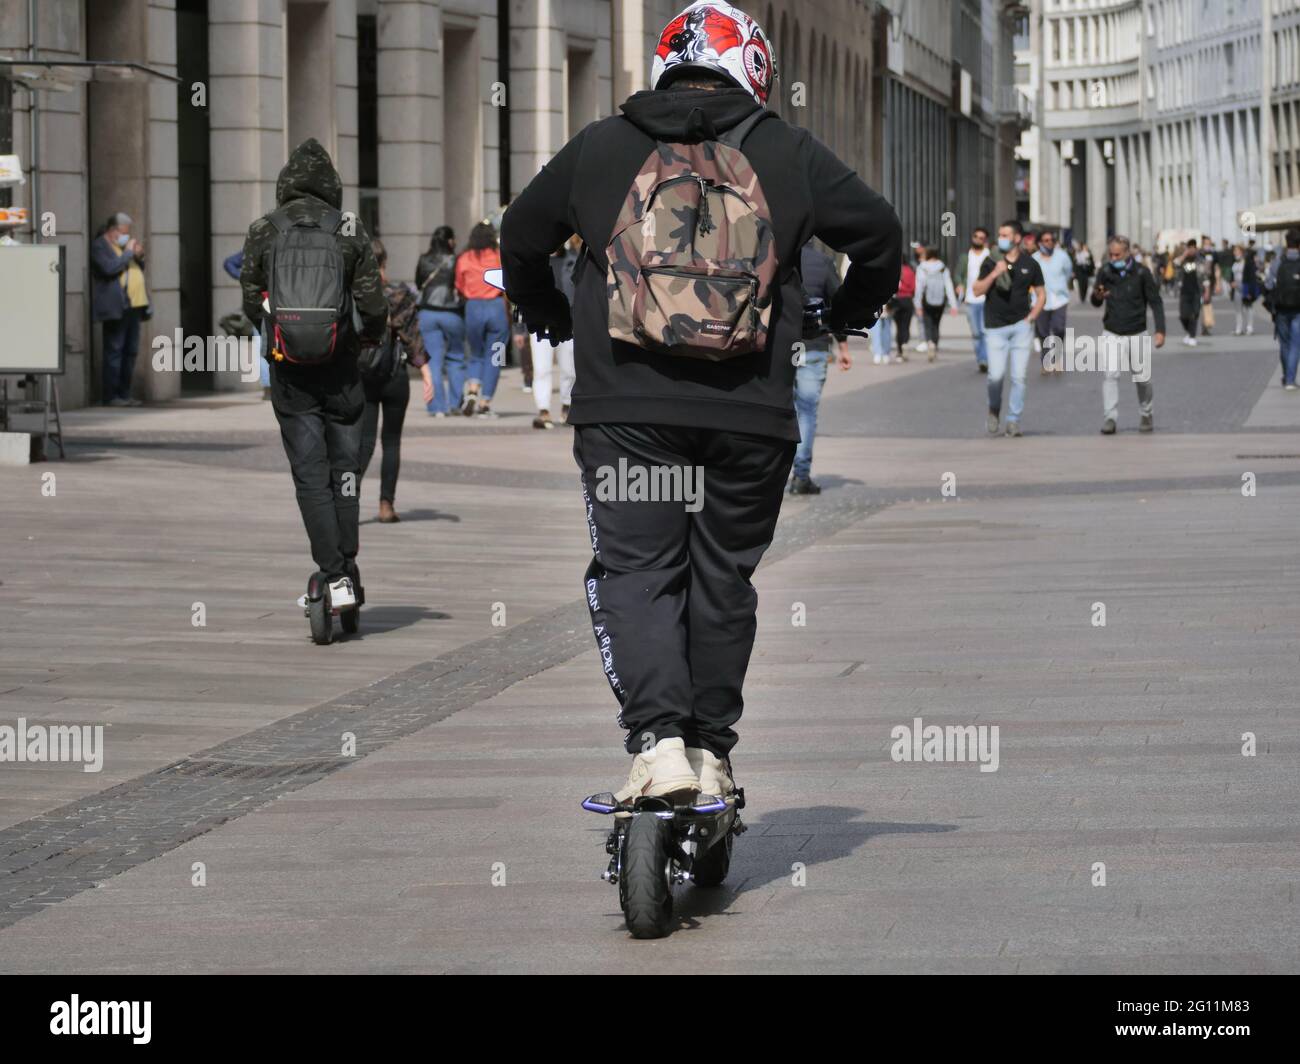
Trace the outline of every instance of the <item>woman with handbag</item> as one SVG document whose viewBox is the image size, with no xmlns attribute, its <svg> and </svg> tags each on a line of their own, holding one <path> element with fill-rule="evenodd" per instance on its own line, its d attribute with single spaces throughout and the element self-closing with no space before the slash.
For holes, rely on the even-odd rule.
<svg viewBox="0 0 1300 1064">
<path fill-rule="evenodd" d="M 434 383 L 418 320 L 418 309 L 415 295 L 407 285 L 389 281 L 386 269 L 387 253 L 381 241 L 374 238 L 371 243 L 388 303 L 389 326 L 383 342 L 377 349 L 363 349 L 359 364 L 365 396 L 360 449 L 359 482 L 363 479 L 373 454 L 377 438 L 382 440 L 381 477 L 378 522 L 395 523 L 400 520 L 394 506 L 396 485 L 400 466 L 400 444 L 405 415 L 410 399 L 410 383 L 407 365 L 418 367 L 424 379 L 424 397 L 427 404 L 434 395 Z M 381 437 L 379 429 L 381 411 L 383 424 Z"/>
<path fill-rule="evenodd" d="M 434 417 L 445 417 L 452 410 L 459 411 L 466 372 L 464 299 L 455 285 L 455 233 L 446 225 L 434 229 L 428 250 L 418 259 L 415 277 L 416 285 L 420 290 L 419 311 L 419 328 L 428 357 L 432 382 L 432 395 L 426 398 L 427 411 Z M 444 370 L 447 380 L 446 391 L 443 384 Z"/>
</svg>

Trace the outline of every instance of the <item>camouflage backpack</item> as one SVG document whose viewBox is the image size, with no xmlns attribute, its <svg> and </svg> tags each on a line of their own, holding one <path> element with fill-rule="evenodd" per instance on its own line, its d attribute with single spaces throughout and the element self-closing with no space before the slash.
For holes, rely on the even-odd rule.
<svg viewBox="0 0 1300 1064">
<path fill-rule="evenodd" d="M 618 217 L 606 249 L 610 337 L 653 351 L 717 362 L 765 349 L 778 264 L 770 211 L 756 173 L 739 149 L 746 134 L 770 112 L 761 109 L 718 139 L 692 144 L 657 143 L 638 172 Z"/>
</svg>

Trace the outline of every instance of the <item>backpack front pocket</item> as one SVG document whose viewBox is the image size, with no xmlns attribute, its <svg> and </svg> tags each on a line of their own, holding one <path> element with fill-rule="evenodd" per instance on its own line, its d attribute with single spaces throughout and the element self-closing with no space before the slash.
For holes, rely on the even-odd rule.
<svg viewBox="0 0 1300 1064">
<path fill-rule="evenodd" d="M 758 280 L 753 275 L 729 272 L 704 272 L 664 266 L 641 268 L 635 299 L 633 318 L 646 346 L 682 356 L 717 361 L 751 353 L 759 346 Z"/>
</svg>

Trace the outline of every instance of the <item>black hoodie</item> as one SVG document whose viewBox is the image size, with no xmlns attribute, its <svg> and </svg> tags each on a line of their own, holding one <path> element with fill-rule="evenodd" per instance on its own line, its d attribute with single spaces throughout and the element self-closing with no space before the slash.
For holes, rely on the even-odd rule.
<svg viewBox="0 0 1300 1064">
<path fill-rule="evenodd" d="M 328 154 L 315 138 L 309 138 L 295 148 L 278 177 L 276 189 L 277 206 L 287 208 L 290 216 L 317 219 L 329 208 L 341 209 L 343 183 Z M 356 215 L 348 215 L 348 222 L 337 236 L 347 272 L 355 307 L 361 319 L 361 343 L 376 344 L 383 340 L 387 324 L 387 303 L 368 233 Z M 265 257 L 275 240 L 278 231 L 264 215 L 251 225 L 246 238 L 240 278 L 244 314 L 256 325 L 263 320 L 262 300 L 267 286 Z M 343 353 L 355 357 L 356 351 Z"/>
<path fill-rule="evenodd" d="M 635 94 L 622 105 L 622 115 L 599 120 L 583 129 L 547 164 L 508 208 L 503 220 L 501 245 L 508 295 L 522 310 L 550 305 L 555 287 L 548 256 L 574 231 L 588 248 L 577 269 L 573 314 L 577 378 L 569 418 L 570 423 L 635 422 L 722 429 L 796 440 L 800 438 L 793 410 L 794 344 L 801 339 L 803 295 L 799 273 L 800 249 L 813 236 L 849 256 L 852 265 L 833 302 L 833 318 L 840 324 L 865 323 L 895 293 L 901 267 L 901 228 L 894 210 L 810 133 L 772 115 L 755 125 L 742 150 L 759 177 L 771 210 L 780 267 L 767 350 L 721 362 L 681 358 L 649 352 L 609 336 L 604 252 L 613 226 L 633 180 L 657 140 L 684 144 L 712 138 L 741 122 L 759 106 L 746 91 L 736 88 L 645 91 Z"/>
</svg>

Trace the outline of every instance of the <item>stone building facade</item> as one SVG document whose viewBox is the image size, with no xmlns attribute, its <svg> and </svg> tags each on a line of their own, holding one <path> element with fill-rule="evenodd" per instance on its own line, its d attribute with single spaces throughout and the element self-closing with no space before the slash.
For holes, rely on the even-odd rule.
<svg viewBox="0 0 1300 1064">
<path fill-rule="evenodd" d="M 38 0 L 36 38 L 39 59 L 131 61 L 149 69 L 130 81 L 97 80 L 33 94 L 0 78 L 0 153 L 16 152 L 30 168 L 29 106 L 38 106 L 40 202 L 58 221 L 51 238 L 68 244 L 68 370 L 60 385 L 65 408 L 96 401 L 99 329 L 89 323 L 87 248 L 105 218 L 116 210 L 129 212 L 146 247 L 153 316 L 144 333 L 136 373 L 136 394 L 155 401 L 188 392 L 246 387 L 234 372 L 152 373 L 146 356 L 153 336 L 214 334 L 219 317 L 239 307 L 238 287 L 221 266 L 240 247 L 249 222 L 273 206 L 275 179 L 291 146 L 312 135 L 329 149 L 344 181 L 344 204 L 388 245 L 391 276 L 408 280 L 433 228 L 445 222 L 461 234 L 519 191 L 572 134 L 647 84 L 652 46 L 685 0 Z M 773 44 L 781 80 L 771 106 L 790 122 L 806 126 L 872 183 L 912 212 L 912 234 L 938 236 L 934 208 L 960 201 L 982 217 L 1001 194 L 994 44 L 1007 3 L 996 0 L 755 0 L 744 7 L 763 24 Z M 30 44 L 29 0 L 0 0 L 0 57 L 23 59 Z M 0 196 L 25 207 L 38 184 L 30 181 Z M 918 139 L 908 127 L 923 112 L 929 125 Z M 968 45 L 954 61 L 953 34 Z M 922 175 L 924 199 L 908 199 Z"/>
</svg>

